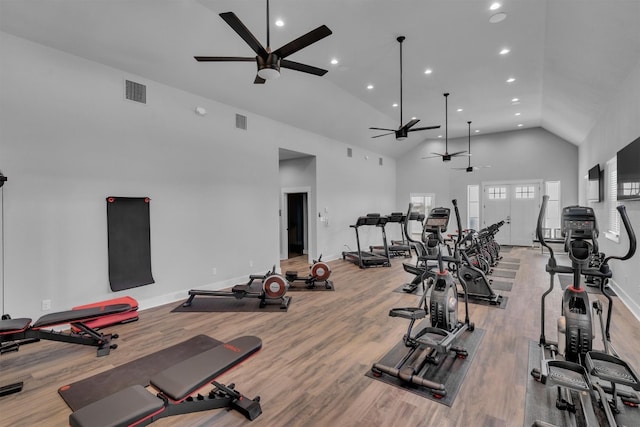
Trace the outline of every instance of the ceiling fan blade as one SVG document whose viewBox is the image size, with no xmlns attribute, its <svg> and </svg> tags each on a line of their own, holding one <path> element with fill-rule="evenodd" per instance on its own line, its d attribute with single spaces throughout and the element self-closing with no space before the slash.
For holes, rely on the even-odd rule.
<svg viewBox="0 0 640 427">
<path fill-rule="evenodd" d="M 280 68 L 286 68 L 307 73 L 319 76 L 322 76 L 328 72 L 328 70 L 326 70 L 312 66 L 284 59 L 280 60 Z"/>
<path fill-rule="evenodd" d="M 284 58 L 326 37 L 332 34 L 332 32 L 325 24 L 296 39 L 281 47 L 272 53 L 276 54 L 280 58 Z"/>
<path fill-rule="evenodd" d="M 455 153 L 449 153 L 449 156 L 456 156 L 460 155 L 464 153 L 466 153 L 466 151 L 462 150 L 464 151 L 453 152 Z M 468 154 L 467 155 L 468 157 Z"/>
<path fill-rule="evenodd" d="M 392 132 L 383 134 L 374 136 L 372 136 L 372 138 L 376 138 L 388 135 L 394 134 L 396 132 L 394 131 Z"/>
<path fill-rule="evenodd" d="M 436 129 L 440 128 L 440 125 L 435 126 L 421 127 L 417 128 L 409 129 L 409 131 L 416 131 L 427 130 Z"/>
<path fill-rule="evenodd" d="M 402 127 L 408 130 L 413 126 L 419 122 L 421 120 L 417 119 L 413 119 L 410 121 L 405 125 Z"/>
<path fill-rule="evenodd" d="M 194 56 L 194 59 L 199 62 L 255 62 L 257 58 L 253 57 L 225 57 L 203 56 Z"/>
<path fill-rule="evenodd" d="M 227 12 L 223 13 L 220 13 L 220 17 L 247 43 L 256 54 L 264 58 L 265 58 L 269 55 L 263 46 L 233 12 Z"/>
<path fill-rule="evenodd" d="M 436 153 L 430 153 L 434 155 L 429 156 L 423 156 L 422 159 L 433 158 L 441 157 L 445 156 L 442 154 Z"/>
<path fill-rule="evenodd" d="M 371 127 L 368 129 L 375 130 L 381 130 L 394 132 L 397 130 L 393 129 L 383 128 L 375 127 Z"/>
<path fill-rule="evenodd" d="M 266 80 L 262 78 L 258 75 L 257 74 L 254 80 L 254 84 L 263 84 L 267 81 Z"/>
</svg>

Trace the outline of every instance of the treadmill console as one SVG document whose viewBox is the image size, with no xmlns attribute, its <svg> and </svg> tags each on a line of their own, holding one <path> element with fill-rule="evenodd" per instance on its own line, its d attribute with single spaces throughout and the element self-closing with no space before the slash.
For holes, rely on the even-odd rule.
<svg viewBox="0 0 640 427">
<path fill-rule="evenodd" d="M 562 236 L 567 237 L 568 233 L 571 232 L 571 239 L 596 239 L 598 236 L 598 229 L 595 214 L 592 208 L 579 206 L 564 207 L 562 213 Z"/>
<path fill-rule="evenodd" d="M 430 233 L 442 233 L 446 232 L 449 220 L 450 214 L 450 208 L 433 208 L 430 212 L 426 220 L 424 227 L 424 231 Z"/>
</svg>

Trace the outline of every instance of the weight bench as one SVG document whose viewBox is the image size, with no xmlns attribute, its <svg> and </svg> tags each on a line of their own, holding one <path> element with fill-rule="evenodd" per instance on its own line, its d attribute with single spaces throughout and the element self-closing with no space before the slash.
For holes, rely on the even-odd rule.
<svg viewBox="0 0 640 427">
<path fill-rule="evenodd" d="M 108 355 L 111 349 L 116 349 L 118 344 L 111 344 L 111 340 L 118 338 L 118 334 L 103 334 L 88 326 L 87 322 L 93 321 L 102 317 L 114 315 L 131 311 L 132 307 L 128 304 L 116 304 L 100 307 L 96 307 L 53 313 L 43 316 L 33 323 L 31 318 L 22 318 L 12 319 L 6 314 L 0 322 L 0 354 L 11 351 L 17 351 L 20 345 L 36 342 L 42 339 L 76 344 L 97 346 L 97 356 L 103 356 Z M 70 324 L 72 329 L 68 332 L 59 332 L 48 329 L 65 324 Z"/>
<path fill-rule="evenodd" d="M 69 415 L 69 423 L 71 427 L 105 427 L 146 426 L 159 419 L 170 416 L 227 407 L 238 411 L 251 421 L 262 413 L 258 397 L 251 400 L 235 390 L 233 384 L 226 386 L 212 380 L 218 376 L 240 363 L 259 350 L 262 345 L 261 339 L 254 336 L 243 336 L 213 348 L 183 361 L 157 374 L 150 379 L 150 384 L 159 392 L 155 395 L 140 385 L 131 386 L 90 404 Z M 194 399 L 190 395 L 210 382 L 216 387 L 206 396 L 198 394 Z"/>
<path fill-rule="evenodd" d="M 129 304 L 132 310 L 103 316 L 87 322 L 84 324 L 94 329 L 98 329 L 117 324 L 123 324 L 139 320 L 138 319 L 138 301 L 129 296 L 125 296 L 96 303 L 73 307 L 72 310 L 79 310 L 87 308 L 105 307 L 110 305 L 123 304 Z M 80 332 L 80 330 L 72 327 L 73 332 Z"/>
</svg>

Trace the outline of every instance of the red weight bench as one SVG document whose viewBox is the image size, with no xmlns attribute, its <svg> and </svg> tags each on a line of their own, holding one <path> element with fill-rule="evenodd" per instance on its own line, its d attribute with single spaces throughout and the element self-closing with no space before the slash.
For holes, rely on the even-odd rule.
<svg viewBox="0 0 640 427">
<path fill-rule="evenodd" d="M 127 304 L 116 304 L 101 307 L 97 307 L 53 313 L 43 316 L 33 323 L 31 318 L 21 318 L 13 319 L 7 317 L 0 321 L 0 354 L 11 351 L 17 351 L 21 345 L 38 341 L 42 339 L 77 344 L 94 346 L 98 347 L 96 356 L 103 356 L 108 355 L 111 349 L 117 348 L 117 344 L 111 344 L 111 340 L 118 338 L 118 334 L 102 334 L 86 324 L 101 318 L 131 311 L 131 306 Z M 70 323 L 72 329 L 68 332 L 58 332 L 49 328 Z"/>
<path fill-rule="evenodd" d="M 223 408 L 238 410 L 249 420 L 255 419 L 262 413 L 258 397 L 251 400 L 235 390 L 234 385 L 226 386 L 213 381 L 216 377 L 242 362 L 261 349 L 262 343 L 260 338 L 253 336 L 242 336 L 187 359 L 153 376 L 150 380 L 151 385 L 157 390 L 158 394 L 152 394 L 141 385 L 131 386 L 90 404 L 72 413 L 69 418 L 70 427 L 105 427 L 146 426 L 161 418 L 194 412 Z M 216 387 L 206 396 L 198 394 L 195 398 L 190 397 L 194 392 L 210 383 Z"/>
<path fill-rule="evenodd" d="M 139 320 L 138 319 L 138 301 L 129 296 L 122 297 L 96 303 L 73 307 L 72 310 L 79 310 L 89 308 L 104 307 L 109 305 L 126 304 L 131 305 L 131 310 L 129 311 L 108 315 L 86 322 L 85 325 L 93 329 L 97 329 L 118 324 L 123 324 Z M 80 332 L 80 330 L 72 326 L 72 330 L 75 332 Z"/>
</svg>

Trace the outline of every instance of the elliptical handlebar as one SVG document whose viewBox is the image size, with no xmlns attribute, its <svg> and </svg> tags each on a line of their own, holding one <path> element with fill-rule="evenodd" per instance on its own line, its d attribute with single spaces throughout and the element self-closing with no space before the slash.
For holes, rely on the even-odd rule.
<svg viewBox="0 0 640 427">
<path fill-rule="evenodd" d="M 607 264 L 610 259 L 616 259 L 622 261 L 629 259 L 635 255 L 637 244 L 635 233 L 627 214 L 626 210 L 626 206 L 622 205 L 615 207 L 618 211 L 622 220 L 625 230 L 629 238 L 629 248 L 627 252 L 624 256 L 609 256 L 604 259 L 603 264 Z"/>
<path fill-rule="evenodd" d="M 549 197 L 549 196 L 544 194 L 537 222 L 536 233 L 538 240 L 542 245 L 548 249 L 550 254 L 550 258 L 555 261 L 555 258 L 553 250 L 550 246 L 545 240 L 543 230 L 542 232 L 544 219 L 546 213 L 546 209 Z"/>
<path fill-rule="evenodd" d="M 452 202 L 454 209 L 456 217 L 457 225 L 458 229 L 458 233 L 456 246 L 459 246 L 461 242 L 462 236 L 461 237 L 462 231 L 461 220 L 459 210 L 457 204 L 457 199 L 453 199 Z"/>
</svg>

